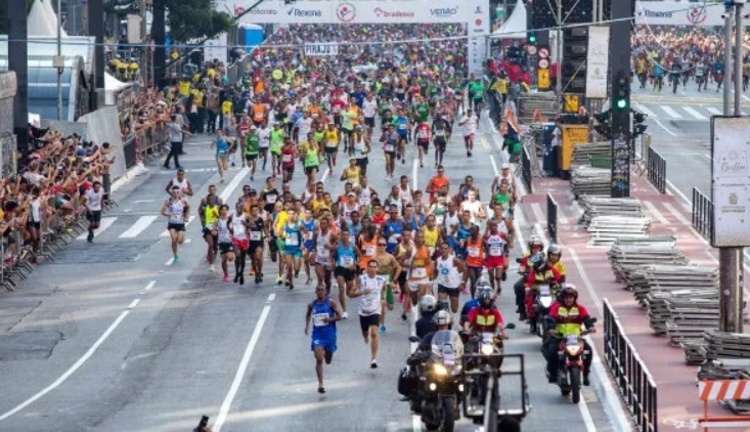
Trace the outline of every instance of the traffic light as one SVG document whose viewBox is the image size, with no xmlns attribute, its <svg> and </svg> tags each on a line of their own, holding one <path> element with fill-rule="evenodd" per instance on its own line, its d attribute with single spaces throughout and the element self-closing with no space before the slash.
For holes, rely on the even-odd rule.
<svg viewBox="0 0 750 432">
<path fill-rule="evenodd" d="M 506 53 L 506 57 L 509 62 L 517 64 L 521 64 L 522 53 L 521 48 L 514 45 L 507 48 Z"/>
<path fill-rule="evenodd" d="M 642 135 L 646 130 L 648 126 L 644 123 L 647 117 L 647 115 L 643 113 L 638 112 L 634 110 L 631 110 L 633 117 L 634 126 L 633 129 L 633 135 L 635 136 Z"/>
<path fill-rule="evenodd" d="M 629 111 L 630 99 L 630 83 L 625 73 L 620 72 L 613 84 L 613 92 L 614 98 L 613 108 L 619 111 Z"/>
<path fill-rule="evenodd" d="M 565 93 L 586 94 L 586 67 L 587 59 L 588 27 L 571 27 L 563 29 L 563 40 L 564 42 L 562 83 Z"/>
<path fill-rule="evenodd" d="M 597 123 L 594 127 L 595 131 L 608 140 L 612 138 L 612 131 L 610 123 L 610 118 L 611 110 L 607 110 L 607 111 L 594 115 L 594 119 L 595 119 Z"/>
<path fill-rule="evenodd" d="M 527 43 L 530 45 L 535 45 L 537 42 L 537 37 L 535 33 L 533 32 L 528 32 L 527 35 Z"/>
</svg>

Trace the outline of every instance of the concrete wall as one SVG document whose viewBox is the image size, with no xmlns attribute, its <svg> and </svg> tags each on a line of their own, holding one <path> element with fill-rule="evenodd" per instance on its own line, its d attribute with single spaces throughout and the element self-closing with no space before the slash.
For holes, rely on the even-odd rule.
<svg viewBox="0 0 750 432">
<path fill-rule="evenodd" d="M 83 123 L 87 126 L 85 136 L 87 140 L 95 141 L 99 144 L 104 142 L 108 142 L 113 146 L 118 146 L 114 154 L 116 157 L 115 162 L 111 168 L 110 173 L 113 181 L 126 174 L 126 167 L 119 121 L 116 106 L 107 106 L 79 118 L 78 123 Z"/>
<path fill-rule="evenodd" d="M 9 133 L 13 134 L 13 101 L 17 91 L 16 76 L 15 72 L 0 72 L 0 135 Z"/>
</svg>

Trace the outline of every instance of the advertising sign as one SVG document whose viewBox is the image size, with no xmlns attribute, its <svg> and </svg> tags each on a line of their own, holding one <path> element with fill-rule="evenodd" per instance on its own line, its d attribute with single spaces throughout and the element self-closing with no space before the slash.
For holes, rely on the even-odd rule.
<svg viewBox="0 0 750 432">
<path fill-rule="evenodd" d="M 204 61 L 212 61 L 217 59 L 224 64 L 228 63 L 227 33 L 223 32 L 212 39 L 207 40 L 204 44 L 203 48 L 204 52 Z"/>
<path fill-rule="evenodd" d="M 750 117 L 731 117 L 713 116 L 711 120 L 712 168 L 713 232 L 711 240 L 712 247 L 743 247 L 750 246 L 750 140 L 747 133 L 750 128 Z"/>
<path fill-rule="evenodd" d="M 653 1 L 636 1 L 635 10 L 635 23 L 638 25 L 669 25 L 692 26 L 724 26 L 725 22 L 721 15 L 724 13 L 724 3 L 707 4 L 699 3 L 691 3 L 684 1 L 679 2 Z"/>
<path fill-rule="evenodd" d="M 469 73 L 482 74 L 487 54 L 487 37 L 490 33 L 490 0 L 433 0 L 429 2 L 419 1 L 394 1 L 372 0 L 316 1 L 310 0 L 297 2 L 287 6 L 283 0 L 266 0 L 250 12 L 239 19 L 238 24 L 394 24 L 417 23 L 463 23 L 467 30 L 467 57 Z M 220 0 L 215 2 L 215 8 L 219 11 L 232 10 L 238 16 L 255 4 L 257 0 Z M 325 42 L 346 42 L 344 41 L 321 41 Z"/>
<path fill-rule="evenodd" d="M 317 44 L 311 43 L 304 45 L 304 52 L 305 56 L 333 56 L 338 55 L 338 43 L 319 43 Z"/>
<path fill-rule="evenodd" d="M 610 28 L 603 26 L 590 26 L 588 34 L 587 67 L 586 68 L 586 97 L 590 98 L 607 99 L 609 52 Z"/>
</svg>

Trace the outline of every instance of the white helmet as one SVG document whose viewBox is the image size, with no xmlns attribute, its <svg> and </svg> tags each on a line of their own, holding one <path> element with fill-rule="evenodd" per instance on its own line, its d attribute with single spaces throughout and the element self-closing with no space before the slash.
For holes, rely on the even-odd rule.
<svg viewBox="0 0 750 432">
<path fill-rule="evenodd" d="M 435 311 L 437 306 L 437 301 L 435 297 L 431 295 L 424 295 L 420 301 L 419 305 L 420 313 L 424 315 L 431 313 Z"/>
</svg>

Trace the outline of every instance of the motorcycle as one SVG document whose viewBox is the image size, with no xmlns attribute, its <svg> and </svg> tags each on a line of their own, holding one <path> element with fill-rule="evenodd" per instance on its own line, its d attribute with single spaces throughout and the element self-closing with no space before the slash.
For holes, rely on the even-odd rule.
<svg viewBox="0 0 750 432">
<path fill-rule="evenodd" d="M 483 332 L 479 335 L 475 336 L 464 335 L 468 339 L 467 346 L 467 352 L 474 354 L 480 354 L 480 356 L 476 357 L 467 363 L 467 367 L 473 370 L 483 370 L 489 367 L 491 359 L 495 359 L 498 368 L 502 366 L 504 350 L 504 338 L 499 333 Z M 484 401 L 487 393 L 487 375 L 479 375 L 476 380 L 466 380 L 470 387 L 467 397 L 471 397 L 475 398 L 479 401 Z M 514 323 L 510 323 L 505 327 L 510 330 L 516 327 Z"/>
<path fill-rule="evenodd" d="M 418 400 L 414 412 L 420 414 L 426 430 L 439 430 L 443 432 L 453 432 L 456 420 L 460 417 L 459 407 L 464 389 L 463 369 L 459 359 L 463 356 L 463 344 L 457 333 L 447 330 L 441 330 L 433 334 L 431 352 L 414 354 L 408 363 L 418 365 L 419 379 L 417 390 Z M 413 336 L 408 339 L 413 342 L 417 342 L 417 337 Z"/>
<path fill-rule="evenodd" d="M 529 318 L 530 332 L 540 337 L 544 337 L 544 323 L 554 299 L 552 290 L 549 284 L 544 284 L 535 289 L 535 293 L 533 311 Z"/>
<path fill-rule="evenodd" d="M 580 402 L 581 390 L 584 368 L 584 358 L 591 355 L 590 351 L 584 349 L 583 337 L 589 334 L 589 330 L 585 330 L 579 335 L 568 335 L 560 339 L 558 354 L 558 380 L 557 384 L 560 388 L 562 396 L 571 396 L 572 401 L 575 405 Z"/>
</svg>

